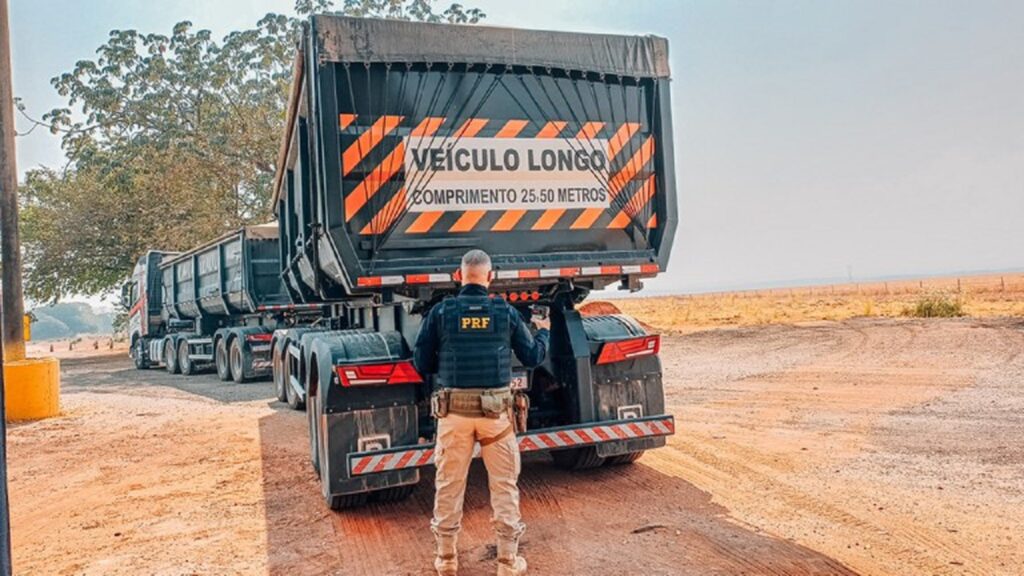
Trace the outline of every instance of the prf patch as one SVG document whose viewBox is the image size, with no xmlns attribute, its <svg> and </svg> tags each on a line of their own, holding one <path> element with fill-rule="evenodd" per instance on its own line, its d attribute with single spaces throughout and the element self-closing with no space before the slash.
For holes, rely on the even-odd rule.
<svg viewBox="0 0 1024 576">
<path fill-rule="evenodd" d="M 459 327 L 461 332 L 490 332 L 492 329 L 492 320 L 490 316 L 484 316 L 466 315 L 459 318 Z"/>
</svg>

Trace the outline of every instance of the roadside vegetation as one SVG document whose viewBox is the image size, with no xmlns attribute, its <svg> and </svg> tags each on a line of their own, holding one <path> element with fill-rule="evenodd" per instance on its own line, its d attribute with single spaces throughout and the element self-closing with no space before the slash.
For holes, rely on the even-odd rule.
<svg viewBox="0 0 1024 576">
<path fill-rule="evenodd" d="M 955 296 L 945 292 L 934 292 L 921 295 L 913 307 L 904 309 L 903 315 L 922 318 L 943 318 L 964 316 L 963 303 L 959 296 Z"/>
<path fill-rule="evenodd" d="M 637 298 L 614 300 L 613 304 L 624 313 L 634 316 L 661 332 L 685 332 L 720 326 L 741 326 L 802 323 L 820 321 L 836 321 L 859 317 L 910 317 L 931 318 L 964 316 L 981 317 L 1010 316 L 1024 317 L 1024 274 L 1014 275 L 940 279 L 873 284 L 808 287 L 702 295 Z"/>
<path fill-rule="evenodd" d="M 31 101 L 17 100 L 18 108 L 34 129 L 47 129 L 60 136 L 67 163 L 29 170 L 20 188 L 26 295 L 37 302 L 52 302 L 71 295 L 101 294 L 115 288 L 131 271 L 136 258 L 148 249 L 184 250 L 240 226 L 270 219 L 269 202 L 291 78 L 297 33 L 305 18 L 312 13 L 339 12 L 347 15 L 438 22 L 475 23 L 486 16 L 480 10 L 456 4 L 438 8 L 435 0 L 296 0 L 293 15 L 269 13 L 248 29 L 234 31 L 220 39 L 184 20 L 165 33 L 115 29 L 94 54 L 68 55 L 76 66 L 50 80 L 67 105 L 48 111 L 39 110 Z"/>
</svg>

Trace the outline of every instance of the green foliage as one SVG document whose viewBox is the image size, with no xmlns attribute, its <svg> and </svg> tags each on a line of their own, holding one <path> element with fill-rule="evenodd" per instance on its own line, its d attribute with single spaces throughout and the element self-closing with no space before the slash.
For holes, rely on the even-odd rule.
<svg viewBox="0 0 1024 576">
<path fill-rule="evenodd" d="M 32 340 L 44 340 L 74 337 L 85 334 L 109 334 L 113 331 L 114 312 L 96 313 L 89 304 L 80 302 L 70 302 L 57 304 L 36 308 L 31 313 L 36 317 L 32 325 Z"/>
<path fill-rule="evenodd" d="M 938 318 L 959 317 L 964 315 L 961 299 L 945 292 L 928 292 L 920 296 L 916 302 L 913 308 L 905 308 L 902 315 L 923 318 Z"/>
<path fill-rule="evenodd" d="M 143 33 L 133 30 L 113 30 L 94 60 L 84 60 L 51 81 L 68 105 L 46 113 L 42 119 L 61 140 L 70 163 L 62 169 L 42 168 L 28 172 L 21 194 L 26 293 L 37 301 L 53 301 L 72 294 L 96 294 L 112 289 L 128 274 L 138 255 L 148 248 L 183 250 L 244 224 L 266 221 L 272 215 L 269 201 L 287 100 L 295 43 L 303 15 L 333 10 L 332 0 L 296 0 L 294 16 L 267 14 L 251 29 L 233 32 L 219 41 L 186 21 L 176 24 L 169 35 Z M 345 0 L 341 12 L 352 16 L 474 23 L 485 16 L 480 10 L 453 4 L 437 13 L 432 0 Z"/>
</svg>

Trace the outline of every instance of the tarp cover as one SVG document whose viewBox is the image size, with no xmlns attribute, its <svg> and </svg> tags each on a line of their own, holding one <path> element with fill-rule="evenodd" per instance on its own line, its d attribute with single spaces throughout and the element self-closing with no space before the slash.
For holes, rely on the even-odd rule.
<svg viewBox="0 0 1024 576">
<path fill-rule="evenodd" d="M 321 57 L 329 61 L 413 63 L 452 63 L 535 66 L 638 77 L 670 77 L 667 39 L 653 36 L 629 36 L 543 31 L 473 25 L 435 24 L 393 20 L 320 15 L 313 17 L 315 31 L 319 39 Z"/>
</svg>

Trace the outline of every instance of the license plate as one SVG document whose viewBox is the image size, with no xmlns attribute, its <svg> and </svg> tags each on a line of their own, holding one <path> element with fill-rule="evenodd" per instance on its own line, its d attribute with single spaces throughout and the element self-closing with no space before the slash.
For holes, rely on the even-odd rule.
<svg viewBox="0 0 1024 576">
<path fill-rule="evenodd" d="M 528 389 L 528 373 L 519 373 L 513 372 L 512 377 L 510 385 L 512 390 L 524 390 Z"/>
</svg>

